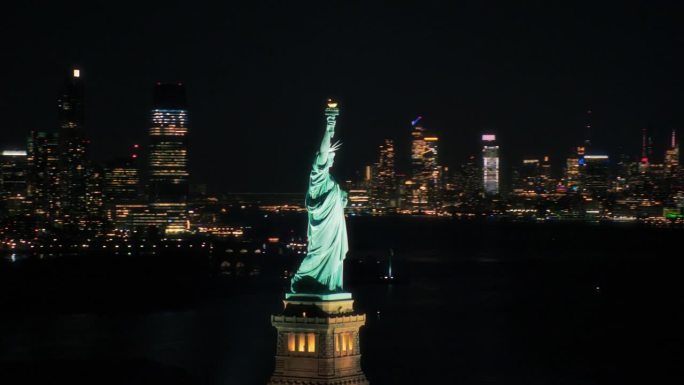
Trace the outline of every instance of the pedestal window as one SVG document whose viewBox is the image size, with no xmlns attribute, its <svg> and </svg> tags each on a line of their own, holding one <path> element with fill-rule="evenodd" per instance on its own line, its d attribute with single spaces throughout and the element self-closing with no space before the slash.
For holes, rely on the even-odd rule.
<svg viewBox="0 0 684 385">
<path fill-rule="evenodd" d="M 316 353 L 316 333 L 287 333 L 287 350 L 290 352 L 297 352 Z"/>
<path fill-rule="evenodd" d="M 341 333 L 336 333 L 334 338 L 335 344 L 335 352 L 339 355 L 345 355 L 353 353 L 354 343 L 354 332 L 343 332 Z"/>
</svg>

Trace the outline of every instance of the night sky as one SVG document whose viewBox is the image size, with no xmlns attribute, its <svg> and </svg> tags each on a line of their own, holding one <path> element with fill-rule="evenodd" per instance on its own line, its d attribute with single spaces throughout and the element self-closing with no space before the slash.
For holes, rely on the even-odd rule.
<svg viewBox="0 0 684 385">
<path fill-rule="evenodd" d="M 671 129 L 676 128 L 684 135 L 684 58 L 683 7 L 672 2 L 557 2 L 501 2 L 483 1 L 356 4 L 350 1 L 260 3 L 252 0 L 242 5 L 168 2 L 106 2 L 25 4 L 19 1 L 2 7 L 0 69 L 4 79 L 0 88 L 0 146 L 22 146 L 29 129 L 53 130 L 56 126 L 56 99 L 60 84 L 72 66 L 80 67 L 87 87 L 87 127 L 93 159 L 103 161 L 126 154 L 127 146 L 145 140 L 154 82 L 181 81 L 187 85 L 190 110 L 190 155 L 192 179 L 216 192 L 304 192 L 307 171 L 323 129 L 322 104 L 329 95 L 340 99 L 342 108 L 337 131 L 345 145 L 336 159 L 334 174 L 346 179 L 377 158 L 377 146 L 386 136 L 397 141 L 401 165 L 407 165 L 411 119 L 422 114 L 426 127 L 441 136 L 440 162 L 453 166 L 479 151 L 479 135 L 486 131 L 499 135 L 505 169 L 525 156 L 550 155 L 558 170 L 569 149 L 583 140 L 586 109 L 593 109 L 593 143 L 615 157 L 621 149 L 638 156 L 641 128 L 653 130 L 656 155 L 661 156 Z"/>
</svg>

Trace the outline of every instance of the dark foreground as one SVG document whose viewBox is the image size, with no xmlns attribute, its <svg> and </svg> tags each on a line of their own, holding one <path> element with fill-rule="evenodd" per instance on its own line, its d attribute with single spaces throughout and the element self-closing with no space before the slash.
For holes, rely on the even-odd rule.
<svg viewBox="0 0 684 385">
<path fill-rule="evenodd" d="M 683 359 L 684 294 L 682 232 L 632 227 L 561 225 L 489 224 L 413 218 L 355 218 L 350 221 L 351 254 L 347 271 L 358 309 L 368 314 L 368 324 L 362 331 L 363 368 L 372 384 L 571 384 L 680 383 L 684 380 Z M 1 263 L 0 280 L 0 384 L 62 383 L 81 384 L 265 384 L 273 367 L 275 336 L 268 315 L 279 310 L 286 282 L 278 274 L 294 262 L 273 255 L 245 262 L 247 267 L 259 266 L 259 275 L 218 273 L 213 262 L 204 257 L 181 255 L 150 258 L 72 258 Z M 395 249 L 394 270 L 403 283 L 392 285 L 378 284 L 371 277 L 385 269 L 388 248 Z"/>
</svg>

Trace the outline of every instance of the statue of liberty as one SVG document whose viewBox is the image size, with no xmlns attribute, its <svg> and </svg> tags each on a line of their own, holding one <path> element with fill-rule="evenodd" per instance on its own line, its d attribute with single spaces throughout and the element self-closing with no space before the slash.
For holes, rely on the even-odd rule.
<svg viewBox="0 0 684 385">
<path fill-rule="evenodd" d="M 347 233 L 344 212 L 344 208 L 347 203 L 347 194 L 331 176 L 330 171 L 334 161 L 335 153 L 340 147 L 340 143 L 331 144 L 335 132 L 336 118 L 339 114 L 337 103 L 329 99 L 325 110 L 326 120 L 326 129 L 310 173 L 309 182 L 305 202 L 308 213 L 308 224 L 307 235 L 308 239 L 307 254 L 296 273 L 291 282 L 291 293 L 326 294 L 342 292 L 343 283 L 343 264 L 348 248 Z"/>
</svg>

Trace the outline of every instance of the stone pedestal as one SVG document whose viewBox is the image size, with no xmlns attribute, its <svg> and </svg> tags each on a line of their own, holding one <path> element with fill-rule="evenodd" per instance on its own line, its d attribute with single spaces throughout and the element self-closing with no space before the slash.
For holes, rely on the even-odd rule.
<svg viewBox="0 0 684 385">
<path fill-rule="evenodd" d="M 329 295 L 287 294 L 284 303 L 284 311 L 280 314 L 272 315 L 271 320 L 278 333 L 275 370 L 268 385 L 362 385 L 369 384 L 360 366 L 361 354 L 359 344 L 359 328 L 365 324 L 366 316 L 353 311 L 353 300 L 349 292 Z"/>
</svg>

